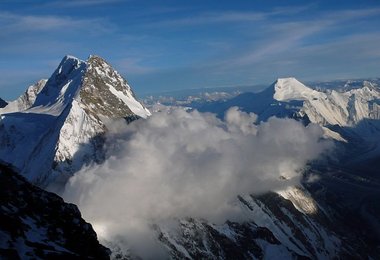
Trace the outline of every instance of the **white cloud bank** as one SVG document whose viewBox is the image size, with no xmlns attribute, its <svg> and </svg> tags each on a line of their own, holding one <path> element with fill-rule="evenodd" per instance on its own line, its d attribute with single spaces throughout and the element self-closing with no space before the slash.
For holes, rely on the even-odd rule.
<svg viewBox="0 0 380 260">
<path fill-rule="evenodd" d="M 300 173 L 309 160 L 315 159 L 322 153 L 331 147 L 331 143 L 322 139 L 323 131 L 319 126 L 314 125 L 304 126 L 295 120 L 271 118 L 267 122 L 254 125 L 257 115 L 244 113 L 232 107 L 227 113 L 225 122 L 220 121 L 213 114 L 203 114 L 196 111 L 188 113 L 181 109 L 156 113 L 147 120 L 138 120 L 125 127 L 124 123 L 113 123 L 110 127 L 108 149 L 110 158 L 103 164 L 83 169 L 71 178 L 65 189 L 64 198 L 78 205 L 86 220 L 92 223 L 100 238 L 111 241 L 122 240 L 137 248 L 140 242 L 146 247 L 148 234 L 149 224 L 176 218 L 190 217 L 201 218 L 220 223 L 230 218 L 238 218 L 240 210 L 235 198 L 240 194 L 260 193 L 299 183 Z"/>
</svg>

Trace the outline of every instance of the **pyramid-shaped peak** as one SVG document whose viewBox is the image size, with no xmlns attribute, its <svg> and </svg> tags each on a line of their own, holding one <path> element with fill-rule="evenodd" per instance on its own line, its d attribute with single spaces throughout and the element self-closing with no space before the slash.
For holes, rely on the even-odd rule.
<svg viewBox="0 0 380 260">
<path fill-rule="evenodd" d="M 306 86 L 295 78 L 293 77 L 289 77 L 287 78 L 281 78 L 277 79 L 273 85 L 274 85 L 274 99 L 279 100 L 277 101 L 298 100 L 304 100 L 311 96 L 316 91 Z"/>
<path fill-rule="evenodd" d="M 70 107 L 74 99 L 76 102 L 89 113 L 95 116 L 103 116 L 111 118 L 120 118 L 137 116 L 145 118 L 151 114 L 142 104 L 138 102 L 131 88 L 125 79 L 102 58 L 95 55 L 90 55 L 86 62 L 70 55 L 66 55 L 61 62 L 37 97 L 32 107 L 40 109 L 42 107 L 55 115 L 60 114 L 66 107 Z"/>
<path fill-rule="evenodd" d="M 103 58 L 97 55 L 89 55 L 88 59 L 87 60 L 83 60 L 71 55 L 67 55 L 65 56 L 64 56 L 60 63 L 58 67 L 58 69 L 61 67 L 77 67 L 80 65 L 84 64 L 87 66 L 91 66 L 102 67 L 106 66 L 107 67 L 111 67 L 111 65 Z"/>
</svg>

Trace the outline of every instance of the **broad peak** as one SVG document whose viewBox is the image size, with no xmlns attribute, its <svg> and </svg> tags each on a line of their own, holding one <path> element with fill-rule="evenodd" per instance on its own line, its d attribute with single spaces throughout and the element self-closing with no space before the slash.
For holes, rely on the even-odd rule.
<svg viewBox="0 0 380 260">
<path fill-rule="evenodd" d="M 316 91 L 306 86 L 295 78 L 294 77 L 291 77 L 287 78 L 281 78 L 277 79 L 275 83 L 273 84 L 274 88 L 274 94 L 273 98 L 279 101 L 298 100 L 304 100 L 310 98 Z"/>
</svg>

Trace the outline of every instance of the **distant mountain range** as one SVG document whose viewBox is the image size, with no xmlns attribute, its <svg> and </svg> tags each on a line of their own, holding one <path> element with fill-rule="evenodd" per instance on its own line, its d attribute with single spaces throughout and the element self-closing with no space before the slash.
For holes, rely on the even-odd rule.
<svg viewBox="0 0 380 260">
<path fill-rule="evenodd" d="M 338 140 L 343 140 L 340 134 L 346 134 L 336 128 L 349 128 L 354 131 L 366 131 L 365 136 L 372 132 L 380 129 L 376 123 L 368 122 L 380 119 L 380 90 L 377 84 L 366 81 L 364 81 L 361 88 L 356 88 L 345 91 L 340 91 L 328 89 L 318 91 L 306 86 L 294 78 L 286 78 L 284 79 L 279 79 L 264 91 L 257 93 L 244 93 L 226 101 L 207 102 L 198 104 L 193 107 L 201 111 L 215 113 L 222 118 L 227 109 L 232 106 L 237 106 L 247 112 L 253 112 L 259 116 L 259 121 L 266 121 L 270 116 L 302 118 L 304 120 L 323 126 L 327 135 Z M 356 128 L 360 122 L 361 126 L 365 120 L 368 124 L 366 128 Z"/>
<path fill-rule="evenodd" d="M 202 112 L 212 112 L 223 118 L 228 109 L 235 106 L 246 112 L 252 112 L 258 115 L 258 121 L 267 121 L 271 116 L 292 118 L 301 121 L 306 125 L 312 123 L 320 125 L 323 129 L 325 137 L 334 140 L 336 144 L 335 158 L 326 163 L 315 162 L 306 174 L 302 189 L 293 188 L 285 192 L 279 192 L 280 196 L 275 198 L 274 194 L 265 196 L 265 202 L 260 201 L 263 197 L 253 197 L 246 200 L 240 199 L 242 203 L 248 207 L 253 215 L 254 222 L 263 218 L 256 208 L 257 206 L 267 214 L 267 221 L 275 224 L 261 222 L 263 226 L 267 227 L 275 237 L 282 237 L 281 234 L 300 246 L 310 243 L 311 247 L 318 245 L 315 250 L 295 251 L 301 255 L 320 259 L 331 258 L 331 256 L 365 258 L 371 255 L 378 256 L 380 252 L 373 245 L 379 245 L 380 237 L 376 230 L 380 223 L 380 208 L 373 202 L 380 198 L 380 179 L 378 175 L 380 152 L 380 116 L 379 112 L 380 104 L 380 89 L 377 80 L 348 81 L 342 85 L 343 81 L 338 81 L 315 88 L 308 87 L 294 78 L 283 78 L 276 81 L 263 91 L 255 93 L 249 92 L 240 94 L 232 98 L 224 100 L 200 100 L 183 104 L 173 102 L 172 105 L 182 105 L 189 109 L 196 109 Z M 303 226 L 304 221 L 298 220 L 296 215 L 286 217 L 277 214 L 284 210 L 289 213 L 302 212 L 302 218 L 306 218 L 306 222 L 319 225 L 316 229 Z M 306 206 L 315 205 L 319 216 L 310 216 L 300 205 Z M 305 230 L 318 230 L 317 234 L 311 235 L 327 239 L 318 242 L 312 240 L 309 233 L 305 234 Z M 306 177 L 317 173 L 320 179 L 314 183 L 309 183 Z M 286 232 L 286 227 L 300 227 L 298 232 L 296 228 L 290 232 Z M 280 239 L 280 243 L 290 249 L 291 245 Z M 329 251 L 326 244 L 337 242 Z M 355 253 L 348 246 L 356 245 Z M 297 234 L 304 234 L 304 239 L 299 238 Z M 281 227 L 286 218 L 289 222 Z M 363 237 L 354 242 L 356 236 Z M 292 204 L 281 203 L 291 200 Z M 333 85 L 333 89 L 324 87 Z M 278 209 L 273 206 L 281 204 Z M 327 232 L 327 236 L 320 233 Z M 293 206 L 298 210 L 294 212 Z M 293 253 L 292 258 L 297 258 Z"/>
<path fill-rule="evenodd" d="M 279 79 L 261 93 L 244 93 L 204 102 L 190 102 L 182 105 L 204 112 L 212 112 L 222 118 L 228 108 L 236 106 L 247 112 L 253 112 L 258 115 L 258 121 L 265 121 L 272 116 L 287 117 L 302 121 L 306 125 L 313 123 L 322 126 L 326 138 L 333 139 L 339 149 L 335 157 L 323 162 L 313 162 L 304 174 L 304 179 L 301 186 L 256 196 L 244 194 L 238 198 L 238 202 L 252 221 L 241 223 L 231 221 L 218 225 L 190 216 L 186 219 L 179 220 L 179 229 L 171 233 L 166 226 L 155 226 L 156 239 L 166 248 L 168 257 L 176 259 L 239 259 L 256 258 L 283 259 L 380 258 L 380 208 L 377 203 L 380 196 L 380 177 L 375 174 L 379 166 L 380 150 L 380 91 L 377 82 L 363 81 L 360 87 L 353 83 L 347 83 L 343 89 L 325 89 L 322 83 L 319 88 L 310 88 L 293 78 Z M 17 219 L 11 228 L 3 225 L 0 229 L 0 256 L 39 257 L 43 259 L 49 246 L 64 256 L 75 251 L 69 244 L 54 242 L 74 235 L 67 233 L 66 221 L 79 219 L 79 213 L 71 206 L 61 206 L 71 208 L 66 216 L 54 205 L 49 201 L 64 205 L 58 197 L 33 186 L 55 188 L 64 186 L 68 179 L 84 166 L 94 163 L 101 164 L 106 156 L 105 144 L 108 119 L 123 118 L 128 122 L 147 119 L 152 113 L 137 100 L 126 80 L 103 59 L 97 56 L 90 56 L 86 62 L 71 56 L 65 56 L 49 80 L 42 80 L 30 87 L 16 100 L 3 105 L 0 111 L 0 154 L 2 176 L 14 188 L 1 190 L 8 198 L 1 201 L 1 219 Z M 34 212 L 22 213 L 25 204 L 35 205 L 22 196 L 18 200 L 8 195 L 30 193 L 32 198 L 47 196 L 41 203 L 51 210 L 51 216 L 60 216 L 65 223 L 55 223 L 51 245 L 47 245 L 49 236 L 41 235 L 43 228 L 35 224 L 45 212 Z M 92 256 L 97 252 L 108 253 L 105 248 L 98 245 L 92 249 L 77 254 Z M 95 246 L 94 236 L 81 219 L 78 232 L 87 232 Z M 29 254 L 22 252 L 23 245 L 13 241 L 23 241 L 33 253 Z M 318 173 L 320 177 L 319 181 L 309 182 L 310 177 Z M 39 233 L 32 239 L 30 232 Z M 35 253 L 41 249 L 44 253 Z"/>
<path fill-rule="evenodd" d="M 259 93 L 268 87 L 262 84 L 260 85 L 229 87 L 200 88 L 152 93 L 146 93 L 141 97 L 146 105 L 150 106 L 158 103 L 171 106 L 178 105 L 185 105 L 194 106 L 200 103 L 226 100 L 237 96 L 243 93 Z M 362 87 L 365 81 L 376 85 L 380 85 L 380 78 L 368 78 L 364 79 L 351 79 L 343 80 L 323 81 L 305 82 L 311 88 L 318 91 L 331 90 L 342 92 Z"/>
</svg>

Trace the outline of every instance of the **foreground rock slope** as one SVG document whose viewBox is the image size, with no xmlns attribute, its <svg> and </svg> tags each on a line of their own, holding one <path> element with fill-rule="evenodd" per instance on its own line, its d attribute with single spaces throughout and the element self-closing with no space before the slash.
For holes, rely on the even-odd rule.
<svg viewBox="0 0 380 260">
<path fill-rule="evenodd" d="M 58 196 L 54 194 L 43 190 L 29 183 L 26 179 L 19 175 L 8 166 L 4 164 L 0 164 L 0 259 L 109 259 L 110 250 L 99 244 L 96 234 L 91 225 L 83 220 L 79 211 L 75 205 L 66 203 Z"/>
</svg>

